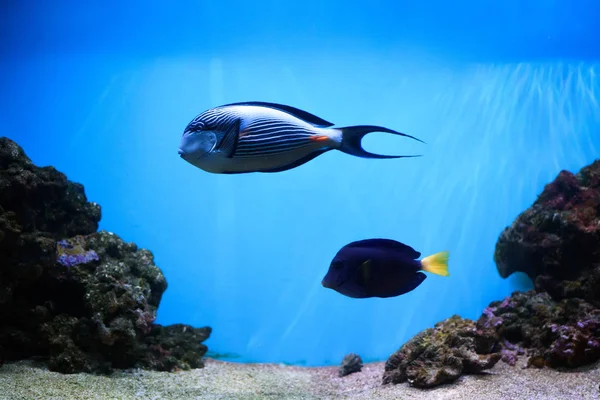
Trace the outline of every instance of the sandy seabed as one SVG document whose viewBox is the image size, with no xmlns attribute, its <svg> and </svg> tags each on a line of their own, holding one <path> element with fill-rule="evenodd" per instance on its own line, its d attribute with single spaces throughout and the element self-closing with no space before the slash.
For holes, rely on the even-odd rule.
<svg viewBox="0 0 600 400">
<path fill-rule="evenodd" d="M 484 400 L 501 399 L 600 399 L 600 365 L 596 364 L 587 368 L 566 372 L 560 372 L 549 369 L 524 369 L 518 366 L 512 367 L 501 362 L 488 372 L 481 375 L 463 377 L 454 383 L 427 390 L 413 388 L 405 384 L 381 386 L 384 363 L 367 363 L 360 372 L 341 378 L 337 375 L 337 367 L 296 367 L 273 364 L 242 364 L 206 359 L 206 368 L 172 373 L 134 370 L 114 373 L 110 376 L 99 376 L 87 374 L 65 375 L 49 371 L 38 363 L 27 361 L 6 364 L 0 368 L 0 400 L 89 399 L 170 399 L 357 399 L 406 400 L 421 399 L 433 400 L 442 399 L 480 399 Z"/>
</svg>

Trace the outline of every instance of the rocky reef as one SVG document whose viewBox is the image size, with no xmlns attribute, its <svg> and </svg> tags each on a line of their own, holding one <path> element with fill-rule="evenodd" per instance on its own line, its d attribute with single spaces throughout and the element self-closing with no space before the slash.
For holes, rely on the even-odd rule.
<svg viewBox="0 0 600 400">
<path fill-rule="evenodd" d="M 532 206 L 519 215 L 514 223 L 500 233 L 494 256 L 499 274 L 505 278 L 516 272 L 526 273 L 535 284 L 535 289 L 525 292 L 516 292 L 502 300 L 490 303 L 476 322 L 454 316 L 418 334 L 389 358 L 386 364 L 383 384 L 407 382 L 417 387 L 431 387 L 456 380 L 461 374 L 476 373 L 491 367 L 500 360 L 514 366 L 522 359 L 522 367 L 572 368 L 590 364 L 600 359 L 600 159 L 575 174 L 562 170 L 553 182 L 547 184 Z"/>
<path fill-rule="evenodd" d="M 97 230 L 101 215 L 100 206 L 87 201 L 83 186 L 68 179 L 53 167 L 36 167 L 15 142 L 3 136 L 0 140 L 0 320 L 0 360 L 15 360 L 34 357 L 46 359 L 51 370 L 67 373 L 84 372 L 107 372 L 114 368 L 135 367 L 169 371 L 202 367 L 202 359 L 208 348 L 203 343 L 211 333 L 211 327 L 196 328 L 185 325 L 162 326 L 154 323 L 161 298 L 167 287 L 166 279 L 154 262 L 152 252 L 123 241 L 117 234 Z"/>
</svg>

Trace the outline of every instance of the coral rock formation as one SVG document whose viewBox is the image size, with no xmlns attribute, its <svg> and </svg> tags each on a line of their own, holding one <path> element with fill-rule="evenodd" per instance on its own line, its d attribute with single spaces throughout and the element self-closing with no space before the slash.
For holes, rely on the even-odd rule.
<svg viewBox="0 0 600 400">
<path fill-rule="evenodd" d="M 164 326 L 152 324 L 151 330 L 144 340 L 144 345 L 148 348 L 147 352 L 140 352 L 142 358 L 140 363 L 144 368 L 163 371 L 184 370 L 204 367 L 203 357 L 208 349 L 202 342 L 209 338 L 211 331 L 209 327 L 199 328 L 195 328 L 189 325 L 179 324 Z"/>
<path fill-rule="evenodd" d="M 340 366 L 339 372 L 339 376 L 342 377 L 356 372 L 360 372 L 363 366 L 362 360 L 360 356 L 351 352 L 344 357 Z"/>
<path fill-rule="evenodd" d="M 387 360 L 383 377 L 383 384 L 408 382 L 412 386 L 423 388 L 428 388 L 455 381 L 463 374 L 474 374 L 493 367 L 501 358 L 501 353 L 491 353 L 496 343 L 494 332 L 488 329 L 478 329 L 474 321 L 463 319 L 456 315 L 430 328 L 422 331 L 404 345 Z"/>
<path fill-rule="evenodd" d="M 16 143 L 6 138 L 0 138 L 0 320 L 0 359 L 13 360 L 36 356 L 47 358 L 50 369 L 67 373 L 108 371 L 112 368 L 138 367 L 162 370 L 186 369 L 200 367 L 207 348 L 202 343 L 211 333 L 210 327 L 198 328 L 181 325 L 166 327 L 154 324 L 157 309 L 167 283 L 160 269 L 154 265 L 152 253 L 120 239 L 117 235 L 103 231 L 97 232 L 101 213 L 98 204 L 88 202 L 82 185 L 68 181 L 64 174 L 51 167 L 40 168 L 34 165 Z"/>
<path fill-rule="evenodd" d="M 494 258 L 500 275 L 505 278 L 517 271 L 524 272 L 533 280 L 538 291 L 546 291 L 556 300 L 567 298 L 581 298 L 600 307 L 600 225 L 600 159 L 574 175 L 567 171 L 561 171 L 555 180 L 547 185 L 533 205 L 519 216 L 513 224 L 502 232 L 497 243 Z"/>
<path fill-rule="evenodd" d="M 562 170 L 555 180 L 547 185 L 532 206 L 521 214 L 512 225 L 502 232 L 497 243 L 494 257 L 501 277 L 506 277 L 517 271 L 526 273 L 535 283 L 535 290 L 524 293 L 515 293 L 501 302 L 492 302 L 479 320 L 477 326 L 494 328 L 500 340 L 504 360 L 514 365 L 519 354 L 527 354 L 527 366 L 578 367 L 600 359 L 600 271 L 600 159 L 575 174 Z"/>
</svg>

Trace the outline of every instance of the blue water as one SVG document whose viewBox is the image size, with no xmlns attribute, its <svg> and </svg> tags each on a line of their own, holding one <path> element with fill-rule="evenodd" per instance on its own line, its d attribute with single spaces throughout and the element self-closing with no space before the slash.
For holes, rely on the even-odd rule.
<svg viewBox="0 0 600 400">
<path fill-rule="evenodd" d="M 422 3 L 396 2 L 309 1 L 151 2 L 41 2 L 3 2 L 0 11 L 0 133 L 18 141 L 37 165 L 52 165 L 85 185 L 88 198 L 102 205 L 101 227 L 152 251 L 169 284 L 159 310 L 158 322 L 213 326 L 214 331 L 207 343 L 212 351 L 237 355 L 236 361 L 279 362 L 307 365 L 337 364 L 347 352 L 358 352 L 365 360 L 382 360 L 420 330 L 454 314 L 476 319 L 488 303 L 532 284 L 518 275 L 502 281 L 494 268 L 493 251 L 498 236 L 562 168 L 575 171 L 594 160 L 599 150 L 600 46 L 594 45 L 599 7 L 591 1 Z M 382 134 L 371 134 L 364 143 L 368 150 L 393 154 L 424 154 L 420 159 L 365 160 L 332 151 L 294 170 L 278 174 L 212 175 L 195 168 L 178 158 L 177 149 L 182 129 L 197 113 L 219 104 L 246 100 L 272 101 L 297 106 L 340 125 L 379 124 L 417 136 L 428 144 Z M 416 291 L 391 299 L 349 299 L 319 285 L 334 254 L 347 242 L 370 237 L 386 237 L 405 242 L 425 254 L 449 249 L 451 277 L 430 276 Z"/>
</svg>

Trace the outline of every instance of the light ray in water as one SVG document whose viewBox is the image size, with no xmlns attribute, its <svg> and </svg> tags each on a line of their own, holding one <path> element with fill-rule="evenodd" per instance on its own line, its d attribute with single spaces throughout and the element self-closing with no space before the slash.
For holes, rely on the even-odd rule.
<svg viewBox="0 0 600 400">
<path fill-rule="evenodd" d="M 117 76 L 112 76 L 109 82 L 107 83 L 105 88 L 97 99 L 96 102 L 84 120 L 80 128 L 71 136 L 67 145 L 70 152 L 77 143 L 77 142 L 80 137 L 85 137 L 86 134 L 89 134 L 89 130 L 93 123 L 95 118 L 97 118 L 99 110 L 103 109 L 105 103 L 108 99 L 110 100 L 109 96 L 114 89 L 115 85 L 120 78 Z"/>
</svg>

